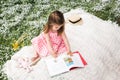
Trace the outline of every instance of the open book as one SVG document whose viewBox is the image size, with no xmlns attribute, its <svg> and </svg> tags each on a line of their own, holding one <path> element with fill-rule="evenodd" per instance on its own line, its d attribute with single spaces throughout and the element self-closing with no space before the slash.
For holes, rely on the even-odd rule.
<svg viewBox="0 0 120 80">
<path fill-rule="evenodd" d="M 64 55 L 64 53 L 58 57 L 57 58 L 49 57 L 45 59 L 46 64 L 48 69 L 48 71 L 50 75 L 50 76 L 54 76 L 59 74 L 67 72 L 74 68 L 83 67 L 87 64 L 86 62 L 80 54 L 79 52 L 75 52 L 74 51 L 73 56 L 70 56 L 65 53 Z"/>
</svg>

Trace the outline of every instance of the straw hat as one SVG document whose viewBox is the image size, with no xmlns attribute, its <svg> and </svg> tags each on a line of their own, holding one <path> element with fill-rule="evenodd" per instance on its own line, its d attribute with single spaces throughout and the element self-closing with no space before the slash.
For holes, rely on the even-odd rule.
<svg viewBox="0 0 120 80">
<path fill-rule="evenodd" d="M 67 17 L 67 21 L 66 22 L 71 24 L 74 25 L 82 25 L 83 24 L 83 20 L 80 15 L 81 14 L 75 13 L 73 13 Z"/>
</svg>

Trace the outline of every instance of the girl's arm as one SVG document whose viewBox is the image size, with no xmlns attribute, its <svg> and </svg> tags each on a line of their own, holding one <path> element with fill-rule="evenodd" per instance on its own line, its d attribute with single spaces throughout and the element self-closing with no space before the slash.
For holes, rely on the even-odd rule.
<svg viewBox="0 0 120 80">
<path fill-rule="evenodd" d="M 53 57 L 57 57 L 57 56 L 56 52 L 54 52 L 50 39 L 50 38 L 47 32 L 45 35 L 45 36 L 48 48 L 49 52 L 51 53 Z"/>
<path fill-rule="evenodd" d="M 62 37 L 67 49 L 67 53 L 71 55 L 72 55 L 71 48 L 70 50 L 70 45 L 66 35 L 64 31 L 62 34 Z"/>
</svg>

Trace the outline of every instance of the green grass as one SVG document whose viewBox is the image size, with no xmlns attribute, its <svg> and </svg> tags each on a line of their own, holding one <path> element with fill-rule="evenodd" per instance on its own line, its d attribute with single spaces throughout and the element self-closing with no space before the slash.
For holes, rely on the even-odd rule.
<svg viewBox="0 0 120 80">
<path fill-rule="evenodd" d="M 114 22 L 117 22 L 118 19 L 120 19 L 120 11 L 118 7 L 120 7 L 120 1 L 116 0 L 108 0 L 105 2 L 101 2 L 101 0 L 1 0 L 0 3 L 0 69 L 2 69 L 2 65 L 8 60 L 9 60 L 12 55 L 22 47 L 31 44 L 30 40 L 35 36 L 37 36 L 40 32 L 44 24 L 46 23 L 48 15 L 49 15 L 51 11 L 58 10 L 62 11 L 64 13 L 69 11 L 72 9 L 81 8 L 92 14 L 93 14 L 99 17 L 104 20 L 110 20 Z M 19 47 L 15 50 L 14 50 L 12 45 L 16 42 L 14 41 L 19 41 Z M 6 76 L 0 72 L 0 80 L 7 80 Z"/>
</svg>

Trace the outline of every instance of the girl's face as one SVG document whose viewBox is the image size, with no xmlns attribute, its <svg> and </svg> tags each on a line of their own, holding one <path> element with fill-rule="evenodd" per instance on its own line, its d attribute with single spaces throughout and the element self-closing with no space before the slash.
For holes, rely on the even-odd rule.
<svg viewBox="0 0 120 80">
<path fill-rule="evenodd" d="M 64 25 L 62 24 L 63 25 L 54 24 L 53 23 L 52 29 L 53 31 L 57 31 Z"/>
</svg>

